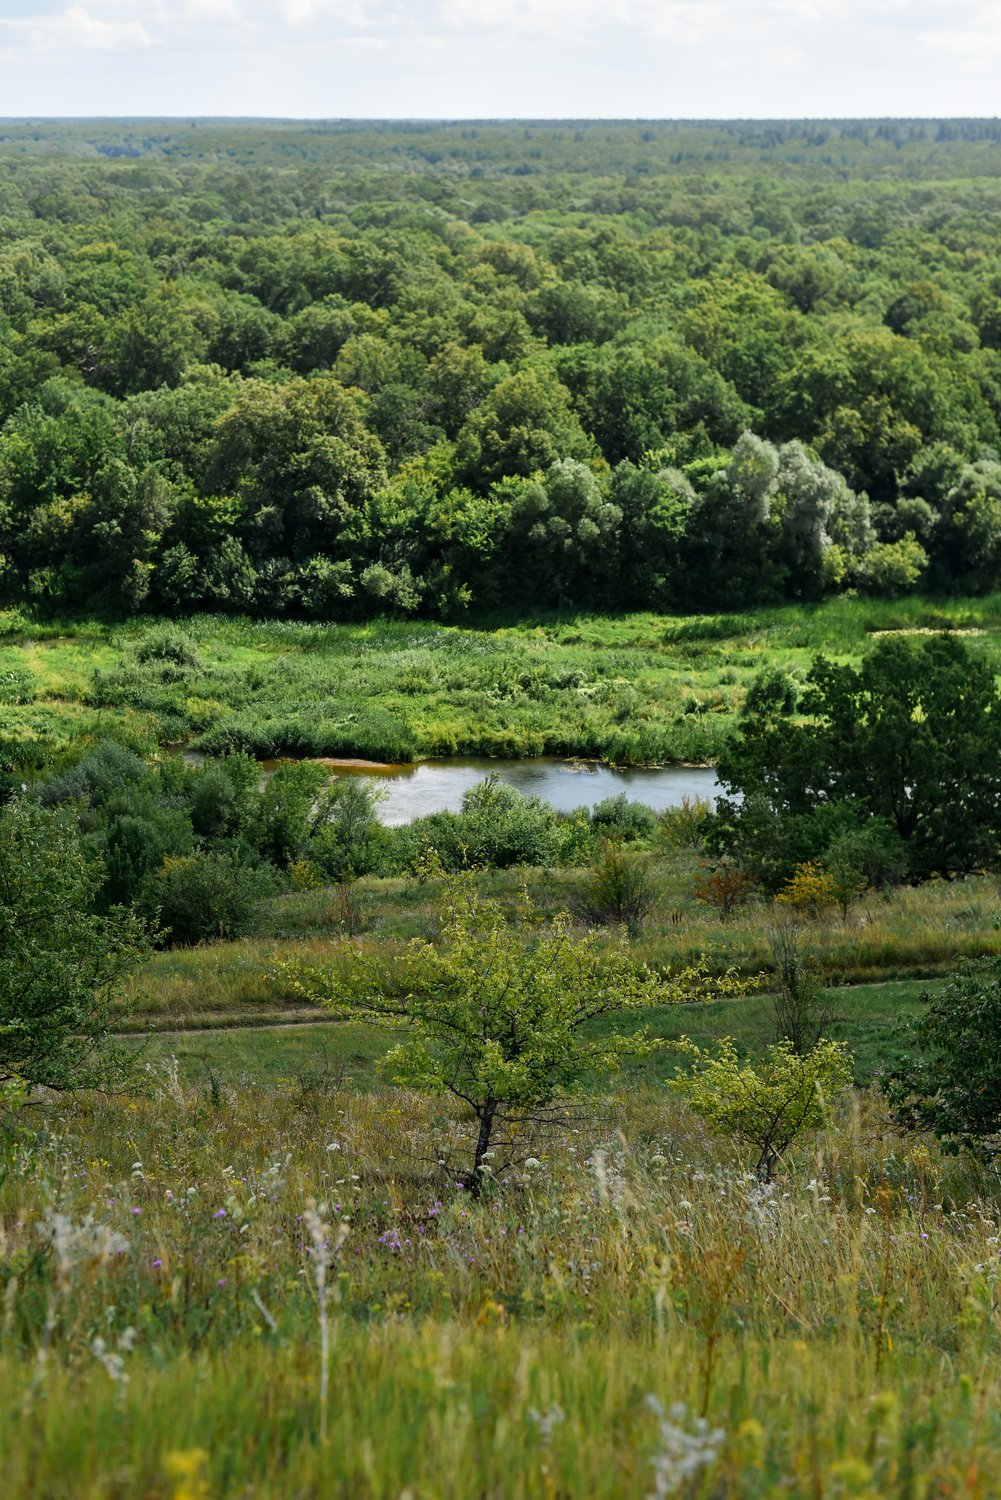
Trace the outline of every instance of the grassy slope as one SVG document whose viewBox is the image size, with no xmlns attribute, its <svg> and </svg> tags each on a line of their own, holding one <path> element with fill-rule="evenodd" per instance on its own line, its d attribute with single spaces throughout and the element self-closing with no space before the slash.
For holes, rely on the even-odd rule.
<svg viewBox="0 0 1001 1500">
<path fill-rule="evenodd" d="M 788 606 L 732 616 L 678 618 L 645 614 L 617 617 L 571 617 L 470 628 L 408 621 L 326 626 L 199 617 L 183 626 L 198 642 L 201 664 L 180 684 L 159 684 L 146 674 L 105 685 L 102 707 L 92 704 L 95 669 L 113 673 L 129 656 L 144 622 L 113 627 L 85 621 L 32 626 L 17 614 L 0 615 L 0 681 L 22 684 L 3 709 L 6 734 L 61 747 L 119 724 L 161 741 L 188 737 L 214 746 L 226 732 L 261 753 L 294 746 L 315 753 L 356 753 L 392 759 L 404 744 L 418 758 L 459 752 L 504 755 L 577 754 L 648 763 L 712 759 L 730 729 L 748 684 L 761 667 L 779 665 L 801 677 L 818 651 L 843 658 L 860 655 L 875 630 L 947 628 L 971 629 L 970 645 L 1001 661 L 1001 599 L 1001 595 L 978 600 L 885 602 L 839 598 L 816 607 Z"/>
<path fill-rule="evenodd" d="M 563 1500 L 652 1494 L 662 1436 L 646 1395 L 687 1408 L 678 1420 L 689 1434 L 700 1410 L 719 1433 L 707 1465 L 676 1493 L 722 1500 L 777 1500 L 786 1496 L 987 1497 L 1001 1493 L 999 1338 L 996 1308 L 998 1218 L 981 1175 L 897 1136 L 872 1098 L 858 1097 L 789 1158 L 776 1193 L 763 1197 L 729 1146 L 715 1145 L 663 1091 L 627 1090 L 601 1097 L 566 1130 L 531 1142 L 539 1164 L 515 1170 L 502 1193 L 474 1206 L 438 1164 L 466 1159 L 469 1133 L 442 1103 L 386 1090 L 330 1095 L 293 1086 L 191 1088 L 161 1069 L 159 1086 L 137 1100 L 45 1100 L 9 1146 L 14 1167 L 0 1183 L 5 1289 L 0 1339 L 0 1451 L 9 1500 L 191 1500 L 416 1497 L 438 1500 Z M 331 1345 L 327 1443 L 322 1442 L 316 1248 L 307 1215 L 318 1201 L 326 1224 L 345 1228 L 328 1274 Z M 61 1254 L 42 1254 L 41 1222 L 56 1204 Z M 317 1243 L 339 1241 L 338 1229 L 317 1231 Z"/>
</svg>

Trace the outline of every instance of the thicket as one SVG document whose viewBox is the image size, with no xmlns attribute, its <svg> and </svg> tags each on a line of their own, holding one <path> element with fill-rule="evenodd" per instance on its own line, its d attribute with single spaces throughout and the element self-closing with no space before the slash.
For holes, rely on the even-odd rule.
<svg viewBox="0 0 1001 1500">
<path fill-rule="evenodd" d="M 44 609 L 181 614 L 204 609 L 338 619 L 389 613 L 451 617 L 471 607 L 682 608 L 820 596 L 843 587 L 894 595 L 916 587 L 987 589 L 1001 580 L 1001 268 L 996 231 L 1001 205 L 990 122 L 883 122 L 816 126 L 651 125 L 328 128 L 152 125 L 4 127 L 0 241 L 0 599 Z"/>
<path fill-rule="evenodd" d="M 418 872 L 430 856 L 446 871 L 585 863 L 608 839 L 656 841 L 661 826 L 651 810 L 622 796 L 601 802 L 592 812 L 558 813 L 551 805 L 488 776 L 465 794 L 460 813 L 440 812 L 392 829 L 378 819 L 378 794 L 366 780 L 332 776 L 321 763 L 284 760 L 266 775 L 252 757 L 238 752 L 189 766 L 179 755 L 147 759 L 117 741 L 107 741 L 79 755 L 63 769 L 42 774 L 10 806 L 64 811 L 67 827 L 77 830 L 94 865 L 92 903 L 97 913 L 127 905 L 158 926 L 164 939 L 177 944 L 238 937 L 254 929 L 264 902 L 288 889 L 335 885 L 367 875 L 384 876 Z"/>
</svg>

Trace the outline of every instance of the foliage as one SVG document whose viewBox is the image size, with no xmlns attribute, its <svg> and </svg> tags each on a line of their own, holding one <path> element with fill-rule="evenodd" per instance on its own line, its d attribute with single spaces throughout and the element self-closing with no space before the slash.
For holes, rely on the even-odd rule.
<svg viewBox="0 0 1001 1500">
<path fill-rule="evenodd" d="M 717 989 L 698 966 L 664 980 L 634 959 L 625 941 L 601 946 L 593 932 L 578 936 L 565 912 L 544 923 L 526 901 L 518 928 L 510 925 L 498 904 L 480 898 L 468 874 L 446 879 L 440 942 L 414 941 L 403 958 L 391 962 L 359 951 L 349 973 L 335 977 L 313 969 L 293 970 L 292 981 L 304 995 L 342 1013 L 361 1014 L 403 1025 L 409 1036 L 386 1055 L 383 1068 L 393 1082 L 433 1094 L 450 1094 L 466 1105 L 479 1126 L 471 1170 L 465 1181 L 474 1194 L 480 1192 L 496 1139 L 513 1159 L 518 1155 L 517 1134 L 527 1123 L 551 1114 L 555 1101 L 579 1091 L 588 1080 L 618 1067 L 624 1058 L 646 1054 L 659 1044 L 642 1031 L 589 1034 L 589 1025 L 602 1017 L 625 1014 Z M 730 973 L 718 985 L 737 993 L 741 983 Z"/>
<path fill-rule="evenodd" d="M 245 864 L 236 856 L 213 852 L 203 852 L 180 858 L 168 858 L 147 889 L 146 900 L 156 913 L 160 925 L 174 945 L 188 945 L 211 939 L 233 939 L 250 930 L 258 907 L 265 898 L 274 894 L 281 884 L 277 872 L 265 866 L 256 867 Z"/>
<path fill-rule="evenodd" d="M 794 713 L 799 701 L 799 689 L 788 673 L 777 667 L 762 669 L 749 684 L 741 713 L 752 715 L 772 714 L 787 715 Z"/>
<path fill-rule="evenodd" d="M 776 983 L 773 1005 L 777 1041 L 788 1040 L 798 1056 L 806 1056 L 827 1032 L 833 1019 L 833 1005 L 825 990 L 819 963 L 811 951 L 802 922 L 783 913 L 769 932 L 769 939 Z"/>
<path fill-rule="evenodd" d="M 696 900 L 715 910 L 723 921 L 727 921 L 749 899 L 755 883 L 754 878 L 728 858 L 724 857 L 712 867 L 704 868 L 696 875 L 693 891 Z"/>
<path fill-rule="evenodd" d="M 762 1181 L 770 1182 L 780 1158 L 802 1131 L 822 1124 L 832 1100 L 851 1079 L 851 1058 L 841 1042 L 819 1040 L 806 1055 L 799 1055 L 788 1038 L 774 1044 L 760 1065 L 741 1064 L 731 1039 L 724 1038 L 712 1055 L 690 1043 L 677 1044 L 692 1060 L 693 1070 L 672 1080 L 671 1086 L 701 1116 L 714 1133 L 733 1136 L 756 1153 L 755 1171 Z"/>
<path fill-rule="evenodd" d="M 65 815 L 16 800 L 0 810 L 0 1083 L 15 1080 L 61 1089 L 104 1084 L 119 1075 L 123 1061 L 120 1051 L 108 1045 L 111 1030 L 119 1023 L 123 982 L 147 952 L 148 938 L 141 921 L 118 908 L 100 916 L 93 910 L 103 875 L 99 865 L 88 858 L 77 830 Z"/>
<path fill-rule="evenodd" d="M 816 917 L 827 907 L 834 905 L 838 898 L 839 886 L 834 872 L 825 868 L 819 861 L 810 861 L 796 867 L 788 882 L 776 895 L 774 901 Z"/>
<path fill-rule="evenodd" d="M 600 837 L 616 839 L 626 842 L 638 842 L 648 840 L 657 826 L 656 814 L 640 801 L 630 800 L 624 792 L 615 796 L 606 798 L 591 809 L 589 819 L 592 830 Z"/>
<path fill-rule="evenodd" d="M 457 616 L 472 607 L 698 608 L 817 598 L 847 588 L 893 596 L 917 587 L 991 589 L 1001 580 L 998 196 L 991 122 L 864 121 L 802 126 L 711 122 L 635 125 L 452 125 L 299 127 L 274 123 L 156 124 L 13 122 L 0 145 L 8 188 L 0 272 L 0 599 L 51 614 L 86 607 L 119 617 L 142 610 L 174 617 L 206 610 L 319 620 Z M 178 667 L 152 640 L 140 666 Z M 954 253 L 957 224 L 973 270 Z"/>
<path fill-rule="evenodd" d="M 710 800 L 691 796 L 685 793 L 678 805 L 664 810 L 658 818 L 658 833 L 660 841 L 668 848 L 701 851 L 714 818 L 713 806 Z"/>
<path fill-rule="evenodd" d="M 986 1157 L 994 1158 L 1001 1144 L 1001 968 L 995 958 L 964 962 L 933 997 L 926 995 L 924 1013 L 908 1023 L 902 1035 L 905 1057 L 887 1076 L 884 1086 L 900 1120 L 908 1126 L 934 1130 L 948 1151 L 966 1147 Z"/>
<path fill-rule="evenodd" d="M 582 889 L 582 905 L 585 917 L 594 922 L 623 926 L 631 936 L 637 937 L 645 921 L 661 898 L 660 885 L 655 875 L 650 855 L 629 850 L 615 840 L 604 840 L 599 846 L 595 860 Z"/>
<path fill-rule="evenodd" d="M 723 782 L 783 821 L 842 806 L 849 821 L 885 820 L 908 847 L 913 873 L 966 871 L 994 857 L 1001 832 L 998 807 L 1001 794 L 1001 698 L 990 669 L 959 640 L 944 634 L 918 641 L 882 638 L 857 667 L 817 658 L 808 675 L 808 691 L 801 706 L 807 722 L 792 723 L 766 714 L 749 714 L 719 762 Z M 754 811 L 750 806 L 728 809 L 732 825 Z"/>
<path fill-rule="evenodd" d="M 464 793 L 460 813 L 438 813 L 416 820 L 396 834 L 397 857 L 417 868 L 429 851 L 444 869 L 454 872 L 468 866 L 489 866 L 502 868 L 519 865 L 543 866 L 554 863 L 560 848 L 561 830 L 557 815 L 549 804 L 521 792 L 491 774 Z"/>
</svg>

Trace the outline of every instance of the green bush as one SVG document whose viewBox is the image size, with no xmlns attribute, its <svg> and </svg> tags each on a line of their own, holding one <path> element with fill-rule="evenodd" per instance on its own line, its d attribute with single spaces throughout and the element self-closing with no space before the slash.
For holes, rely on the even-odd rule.
<svg viewBox="0 0 1001 1500">
<path fill-rule="evenodd" d="M 756 715 L 769 714 L 787 716 L 795 712 L 799 701 L 799 688 L 789 674 L 779 667 L 765 668 L 757 674 L 748 688 L 742 712 L 746 715 Z"/>
<path fill-rule="evenodd" d="M 372 788 L 359 779 L 347 777 L 332 780 L 326 794 L 323 824 L 309 842 L 306 853 L 324 874 L 340 882 L 367 874 L 384 873 L 391 862 L 392 834 L 379 823 L 375 812 L 376 796 Z"/>
<path fill-rule="evenodd" d="M 651 856 L 625 849 L 619 842 L 609 840 L 601 844 L 593 867 L 583 887 L 581 903 L 585 917 L 591 922 L 624 926 L 631 935 L 637 935 L 660 899 L 660 884 L 656 878 Z"/>
<path fill-rule="evenodd" d="M 165 664 L 178 668 L 195 668 L 199 666 L 200 660 L 195 644 L 185 631 L 172 624 L 156 625 L 144 632 L 135 645 L 135 659 L 142 664 L 152 663 Z"/>
<path fill-rule="evenodd" d="M 613 838 L 626 842 L 638 842 L 648 840 L 657 828 L 657 816 L 651 808 L 638 801 L 630 801 L 624 792 L 605 799 L 594 807 L 590 814 L 590 821 L 593 832 L 598 838 Z"/>
<path fill-rule="evenodd" d="M 1001 1147 L 1001 961 L 994 959 L 967 961 L 947 982 L 933 999 L 926 995 L 927 1013 L 902 1028 L 907 1051 L 884 1085 L 898 1117 L 904 1125 L 933 1130 L 950 1152 L 966 1147 L 985 1159 L 995 1157 Z"/>
<path fill-rule="evenodd" d="M 183 858 L 167 860 L 149 887 L 148 902 L 155 913 L 168 941 L 174 946 L 187 946 L 209 939 L 231 939 L 245 934 L 252 929 L 257 908 L 262 901 L 277 893 L 283 883 L 278 873 L 266 866 L 252 867 L 235 856 L 217 853 L 198 853 Z"/>
<path fill-rule="evenodd" d="M 562 826 L 554 809 L 546 802 L 527 796 L 491 775 L 465 793 L 460 813 L 442 812 L 416 821 L 395 833 L 396 860 L 411 868 L 428 850 L 432 850 L 447 871 L 457 871 L 467 864 L 503 868 L 516 865 L 545 866 L 556 863 L 562 844 Z"/>
</svg>

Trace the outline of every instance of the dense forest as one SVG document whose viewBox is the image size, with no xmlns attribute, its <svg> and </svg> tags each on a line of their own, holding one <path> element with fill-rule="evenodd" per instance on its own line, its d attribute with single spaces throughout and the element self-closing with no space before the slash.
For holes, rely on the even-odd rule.
<svg viewBox="0 0 1001 1500">
<path fill-rule="evenodd" d="M 380 124 L 119 121 L 3 124 L 0 130 L 0 602 L 46 611 L 291 613 L 324 620 L 392 613 L 454 617 L 471 608 L 681 609 L 817 598 L 833 591 L 981 590 L 1001 584 L 1001 121 Z"/>
</svg>

